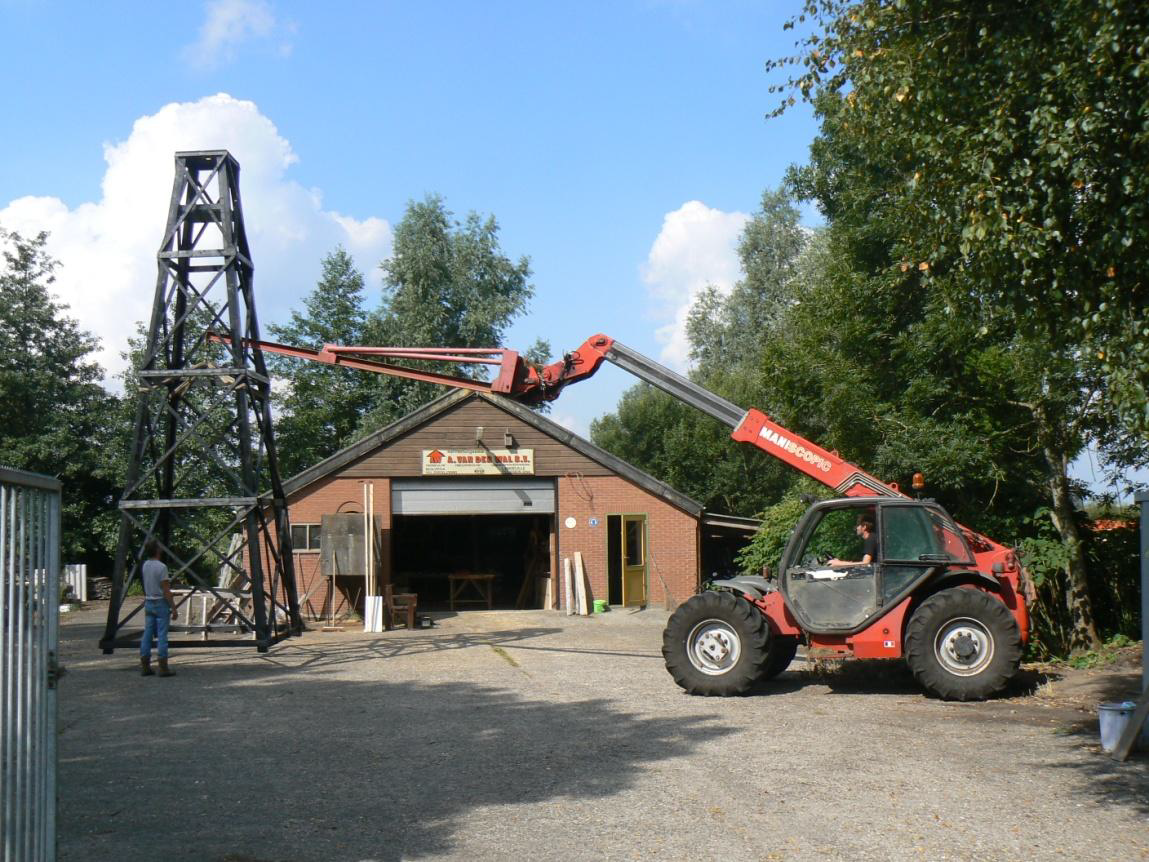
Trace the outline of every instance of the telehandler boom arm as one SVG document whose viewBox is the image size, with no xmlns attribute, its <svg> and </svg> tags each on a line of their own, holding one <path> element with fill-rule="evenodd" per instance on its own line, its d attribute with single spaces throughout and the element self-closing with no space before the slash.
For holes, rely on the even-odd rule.
<svg viewBox="0 0 1149 862">
<path fill-rule="evenodd" d="M 589 339 L 577 350 L 542 370 L 543 387 L 548 396 L 556 397 L 562 386 L 588 377 L 594 373 L 604 360 L 628 371 L 640 379 L 729 426 L 732 430 L 732 438 L 755 446 L 832 489 L 840 496 L 904 496 L 895 485 L 886 484 L 839 457 L 779 425 L 757 409 L 743 409 L 605 335 L 600 334 Z"/>
<path fill-rule="evenodd" d="M 759 410 L 741 408 L 606 335 L 596 334 L 558 361 L 540 368 L 530 365 L 516 351 L 503 348 L 421 348 L 324 345 L 321 351 L 262 341 L 257 346 L 265 352 L 483 392 L 496 393 L 530 405 L 555 400 L 566 386 L 592 377 L 606 360 L 732 428 L 731 439 L 751 444 L 828 487 L 840 496 L 871 496 L 906 497 L 896 484 L 883 482 L 851 463 L 780 426 Z M 1013 551 L 963 526 L 980 567 L 988 571 L 997 564 L 1012 572 L 1019 568 Z M 498 366 L 498 373 L 489 381 L 396 364 L 397 360 L 465 365 L 482 364 Z M 231 344 L 226 337 L 210 334 L 210 340 Z"/>
</svg>

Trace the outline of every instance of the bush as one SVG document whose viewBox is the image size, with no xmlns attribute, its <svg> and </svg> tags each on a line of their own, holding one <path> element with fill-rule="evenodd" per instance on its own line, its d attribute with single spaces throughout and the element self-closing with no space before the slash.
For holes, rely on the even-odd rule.
<svg viewBox="0 0 1149 862">
<path fill-rule="evenodd" d="M 1096 522 L 1081 512 L 1079 527 L 1086 559 L 1089 595 L 1097 633 L 1103 642 L 1118 638 L 1140 639 L 1141 615 L 1140 611 L 1139 532 L 1136 521 L 1128 518 L 1105 518 L 1105 529 L 1095 529 Z M 1072 624 L 1065 599 L 1068 589 L 1067 568 L 1068 554 L 1051 523 L 1046 509 L 1037 511 L 1027 523 L 1035 533 L 1018 544 L 1023 563 L 1033 577 L 1037 598 L 1030 610 L 1034 621 L 1029 653 L 1034 658 L 1062 658 L 1068 654 Z"/>
<path fill-rule="evenodd" d="M 1105 529 L 1087 529 L 1083 535 L 1089 574 L 1090 597 L 1099 634 L 1104 641 L 1118 635 L 1137 640 L 1141 638 L 1141 614 L 1139 530 L 1136 520 L 1126 520 Z"/>
</svg>

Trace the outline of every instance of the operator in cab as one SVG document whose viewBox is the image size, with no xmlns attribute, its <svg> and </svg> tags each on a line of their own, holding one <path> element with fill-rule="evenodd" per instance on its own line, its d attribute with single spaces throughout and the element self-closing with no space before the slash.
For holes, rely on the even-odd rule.
<svg viewBox="0 0 1149 862">
<path fill-rule="evenodd" d="M 858 516 L 855 532 L 863 540 L 861 560 L 856 561 L 844 560 L 833 558 L 829 560 L 829 565 L 833 567 L 843 567 L 873 564 L 878 556 L 878 542 L 874 514 L 870 512 L 864 512 Z"/>
</svg>

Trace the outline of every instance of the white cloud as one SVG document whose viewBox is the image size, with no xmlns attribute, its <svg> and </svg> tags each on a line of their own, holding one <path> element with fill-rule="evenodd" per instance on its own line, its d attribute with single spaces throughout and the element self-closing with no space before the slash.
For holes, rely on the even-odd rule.
<svg viewBox="0 0 1149 862">
<path fill-rule="evenodd" d="M 655 334 L 663 347 L 660 354 L 663 361 L 681 371 L 689 364 L 689 345 L 686 334 L 686 322 L 690 307 L 699 293 L 709 284 L 727 294 L 741 275 L 737 249 L 738 239 L 750 216 L 739 212 L 729 213 L 709 207 L 699 201 L 690 201 L 664 217 L 662 229 L 652 245 L 641 274 L 650 294 L 660 306 L 660 315 L 672 318 L 672 322 L 659 328 Z"/>
<path fill-rule="evenodd" d="M 254 40 L 263 41 L 278 40 L 276 51 L 282 56 L 289 56 L 292 50 L 290 39 L 294 32 L 294 25 L 279 23 L 269 4 L 263 0 L 212 0 L 206 4 L 206 18 L 200 29 L 198 40 L 185 48 L 183 54 L 186 61 L 195 66 L 210 69 L 234 60 L 239 46 Z"/>
<path fill-rule="evenodd" d="M 72 209 L 55 197 L 23 197 L 0 209 L 0 225 L 30 237 L 42 230 L 49 231 L 48 252 L 61 263 L 53 291 L 85 329 L 100 337 L 104 347 L 96 357 L 111 377 L 125 367 L 120 355 L 139 322 L 149 317 L 156 280 L 156 254 L 162 239 L 174 175 L 174 155 L 177 151 L 228 149 L 241 166 L 240 185 L 246 229 L 255 267 L 254 284 L 259 317 L 265 333 L 268 322 L 283 320 L 313 288 L 320 274 L 322 257 L 341 243 L 353 256 L 371 288 L 379 286 L 378 263 L 391 253 L 391 226 L 376 216 L 361 221 L 323 208 L 320 194 L 288 178 L 288 171 L 297 159 L 289 144 L 254 104 L 222 93 L 190 103 L 172 103 L 136 121 L 127 140 L 104 146 L 106 167 L 100 200 L 81 204 Z"/>
</svg>

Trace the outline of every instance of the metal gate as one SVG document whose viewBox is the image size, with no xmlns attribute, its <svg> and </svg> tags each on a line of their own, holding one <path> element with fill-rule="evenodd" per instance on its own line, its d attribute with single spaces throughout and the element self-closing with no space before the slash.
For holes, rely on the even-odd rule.
<svg viewBox="0 0 1149 862">
<path fill-rule="evenodd" d="M 0 592 L 3 606 L 0 621 L 0 825 L 3 862 L 38 862 L 56 859 L 56 691 L 58 637 L 61 485 L 56 479 L 0 467 Z"/>
</svg>

